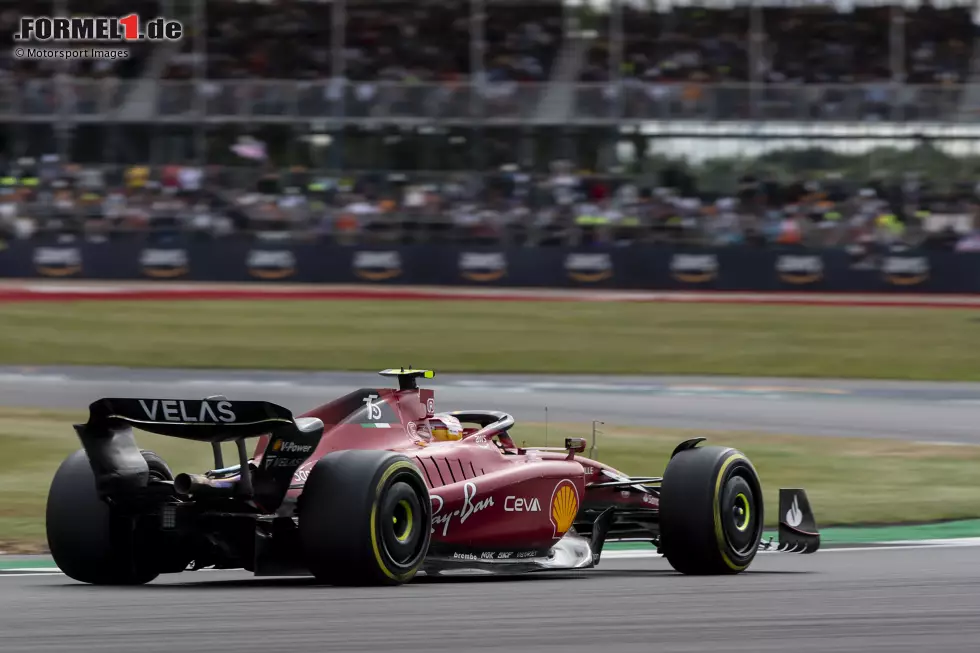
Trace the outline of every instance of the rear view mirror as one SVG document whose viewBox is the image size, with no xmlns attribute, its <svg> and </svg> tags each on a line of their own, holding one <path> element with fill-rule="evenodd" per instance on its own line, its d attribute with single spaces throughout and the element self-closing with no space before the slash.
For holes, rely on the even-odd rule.
<svg viewBox="0 0 980 653">
<path fill-rule="evenodd" d="M 584 438 L 566 438 L 564 442 L 564 448 L 571 453 L 581 453 L 586 449 L 587 443 Z"/>
</svg>

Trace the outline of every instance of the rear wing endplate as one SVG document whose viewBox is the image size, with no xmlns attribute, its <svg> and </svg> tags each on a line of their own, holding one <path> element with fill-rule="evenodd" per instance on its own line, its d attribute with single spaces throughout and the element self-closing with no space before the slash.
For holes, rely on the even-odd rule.
<svg viewBox="0 0 980 653">
<path fill-rule="evenodd" d="M 230 401 L 222 396 L 198 400 L 115 398 L 100 399 L 90 405 L 88 422 L 73 426 L 89 458 L 100 496 L 146 488 L 149 481 L 149 470 L 133 434 L 133 428 L 161 435 L 211 443 L 218 452 L 220 443 L 233 441 L 238 445 L 241 474 L 239 485 L 242 494 L 250 497 L 254 492 L 244 442 L 246 438 L 272 434 L 267 452 L 274 451 L 256 476 L 254 489 L 276 504 L 282 500 L 295 469 L 313 452 L 322 435 L 323 425 L 320 420 L 305 418 L 295 419 L 288 409 L 266 401 Z"/>
</svg>

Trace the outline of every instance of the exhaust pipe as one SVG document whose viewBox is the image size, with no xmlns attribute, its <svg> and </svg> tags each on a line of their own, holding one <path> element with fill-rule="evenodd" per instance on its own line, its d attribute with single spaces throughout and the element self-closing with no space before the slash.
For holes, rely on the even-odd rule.
<svg viewBox="0 0 980 653">
<path fill-rule="evenodd" d="M 174 478 L 174 491 L 183 496 L 204 495 L 217 496 L 233 496 L 238 480 L 223 480 L 213 479 L 203 475 L 181 473 Z"/>
</svg>

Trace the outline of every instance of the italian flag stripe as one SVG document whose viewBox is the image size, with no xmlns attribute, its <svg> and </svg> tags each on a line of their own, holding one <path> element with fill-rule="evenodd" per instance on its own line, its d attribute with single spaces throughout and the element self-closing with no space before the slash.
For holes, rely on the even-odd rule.
<svg viewBox="0 0 980 653">
<path fill-rule="evenodd" d="M 390 424 L 386 423 L 363 423 L 360 425 L 364 428 L 390 428 Z"/>
</svg>

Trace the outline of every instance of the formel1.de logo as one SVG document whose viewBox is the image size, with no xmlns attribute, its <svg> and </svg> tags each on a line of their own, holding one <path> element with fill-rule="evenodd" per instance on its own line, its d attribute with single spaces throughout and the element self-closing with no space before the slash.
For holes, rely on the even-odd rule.
<svg viewBox="0 0 980 653">
<path fill-rule="evenodd" d="M 15 34 L 14 40 L 18 42 L 57 42 L 62 43 L 91 42 L 174 41 L 180 40 L 183 35 L 182 22 L 161 17 L 144 20 L 136 13 L 123 16 L 97 16 L 75 17 L 53 16 L 21 17 L 19 23 L 19 32 Z"/>
</svg>

